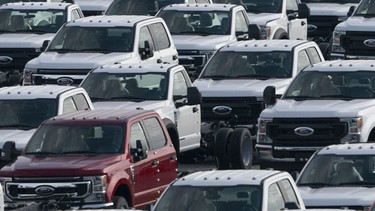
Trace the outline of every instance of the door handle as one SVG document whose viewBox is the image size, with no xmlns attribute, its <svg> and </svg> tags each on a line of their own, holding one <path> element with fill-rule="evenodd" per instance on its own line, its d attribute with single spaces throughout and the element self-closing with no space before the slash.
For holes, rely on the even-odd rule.
<svg viewBox="0 0 375 211">
<path fill-rule="evenodd" d="M 153 167 L 156 167 L 159 163 L 159 161 L 157 160 L 153 160 L 151 163 L 152 168 Z"/>
<path fill-rule="evenodd" d="M 197 111 L 200 110 L 196 107 L 193 107 L 193 113 L 199 112 Z"/>
<path fill-rule="evenodd" d="M 170 160 L 175 161 L 173 160 L 177 160 L 177 156 L 175 155 L 171 155 L 170 158 Z"/>
<path fill-rule="evenodd" d="M 157 63 L 162 63 L 162 60 L 161 59 L 157 59 Z"/>
<path fill-rule="evenodd" d="M 307 23 L 304 21 L 303 21 L 301 22 L 301 26 L 303 26 Z"/>
<path fill-rule="evenodd" d="M 175 60 L 179 59 L 178 58 L 178 56 L 177 55 L 173 55 L 172 59 Z"/>
</svg>

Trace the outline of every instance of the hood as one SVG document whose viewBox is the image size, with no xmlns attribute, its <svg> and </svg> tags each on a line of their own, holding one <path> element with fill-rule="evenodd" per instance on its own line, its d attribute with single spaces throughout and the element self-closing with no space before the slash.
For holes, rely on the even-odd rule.
<svg viewBox="0 0 375 211">
<path fill-rule="evenodd" d="M 191 35 L 172 35 L 173 40 L 177 50 L 192 50 L 192 49 L 196 50 L 215 51 L 225 45 L 236 41 L 237 40 L 230 37 L 232 36 L 228 35 L 211 35 L 207 36 Z"/>
<path fill-rule="evenodd" d="M 16 33 L 3 33 L 1 34 L 0 35 L 0 48 L 41 48 L 44 41 L 47 40 L 52 40 L 55 34 L 54 33 L 38 34 L 22 33 L 24 34 Z"/>
<path fill-rule="evenodd" d="M 313 206 L 313 207 L 334 206 L 370 206 L 373 204 L 375 196 L 375 188 L 359 187 L 338 187 L 318 188 L 302 187 L 298 187 L 306 207 Z"/>
<path fill-rule="evenodd" d="M 308 7 L 310 8 L 310 15 L 313 16 L 340 16 L 342 17 L 347 16 L 348 11 L 351 6 L 355 6 L 358 4 L 352 3 L 343 4 L 329 3 L 308 3 Z"/>
<path fill-rule="evenodd" d="M 66 68 L 71 69 L 75 68 L 80 69 L 92 69 L 96 67 L 117 62 L 122 62 L 128 59 L 130 64 L 137 61 L 134 57 L 132 60 L 132 53 L 111 53 L 107 54 L 95 53 L 65 53 L 47 52 L 43 52 L 40 56 L 28 62 L 27 65 L 28 68 L 41 68 L 39 69 L 48 68 Z"/>
<path fill-rule="evenodd" d="M 375 21 L 375 17 L 369 18 L 362 17 L 358 16 L 351 16 L 345 21 L 337 25 L 335 29 L 337 31 L 363 31 L 364 29 L 367 31 L 375 31 L 374 23 Z"/>
<path fill-rule="evenodd" d="M 281 18 L 281 14 L 279 13 L 261 13 L 257 14 L 253 13 L 247 13 L 248 16 L 251 23 L 259 25 L 266 25 L 268 21 L 269 22 Z"/>
<path fill-rule="evenodd" d="M 22 150 L 26 145 L 36 129 L 32 129 L 30 130 L 0 130 L 0 148 L 2 148 L 3 144 L 7 141 L 13 141 L 16 143 L 16 147 L 18 150 Z"/>
<path fill-rule="evenodd" d="M 93 103 L 95 110 L 102 109 L 122 109 L 126 108 L 127 109 L 139 109 L 141 108 L 145 110 L 156 110 L 164 107 L 165 105 L 165 101 L 155 101 L 145 100 L 147 101 L 139 102 L 124 101 L 118 102 L 120 101 L 114 102 L 107 102 L 109 101 L 101 102 L 93 102 Z"/>
<path fill-rule="evenodd" d="M 297 101 L 290 99 L 283 99 L 278 101 L 274 106 L 267 109 L 262 112 L 262 117 L 278 117 L 282 118 L 293 117 L 298 117 L 302 116 L 306 118 L 323 117 L 354 117 L 360 115 L 359 112 L 368 108 L 370 108 L 375 104 L 375 100 L 363 99 L 358 99 L 349 101 L 339 100 L 311 100 Z"/>
<path fill-rule="evenodd" d="M 202 97 L 226 97 L 224 96 L 230 97 L 251 96 L 262 97 L 265 87 L 270 86 L 276 86 L 276 93 L 281 95 L 285 90 L 290 83 L 292 79 L 273 79 L 265 80 L 247 79 L 241 80 L 237 79 L 233 80 L 222 80 L 202 79 L 198 79 L 194 81 L 193 85 L 197 87 L 202 94 Z"/>
<path fill-rule="evenodd" d="M 32 176 L 59 176 L 78 175 L 82 176 L 82 171 L 86 175 L 90 175 L 99 174 L 103 173 L 104 169 L 109 168 L 114 164 L 121 161 L 121 155 L 98 155 L 94 156 L 84 155 L 74 155 L 54 156 L 50 156 L 20 155 L 14 163 L 8 166 L 3 167 L 0 171 L 0 175 L 8 175 L 10 174 L 14 176 L 30 176 L 32 173 Z"/>
</svg>

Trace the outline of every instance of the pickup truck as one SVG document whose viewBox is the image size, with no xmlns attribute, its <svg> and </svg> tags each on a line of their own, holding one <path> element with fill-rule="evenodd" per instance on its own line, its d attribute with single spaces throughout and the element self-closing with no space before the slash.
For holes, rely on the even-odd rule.
<svg viewBox="0 0 375 211">
<path fill-rule="evenodd" d="M 112 2 L 114 1 L 112 0 L 74 0 L 76 4 L 77 4 L 80 6 L 85 17 L 99 15 L 103 15 L 104 13 Z"/>
<path fill-rule="evenodd" d="M 161 117 L 166 126 L 176 151 L 179 156 L 179 161 L 190 157 L 187 153 L 200 147 L 201 134 L 200 129 L 201 111 L 200 106 L 201 100 L 201 96 L 196 87 L 193 87 L 188 75 L 183 66 L 170 64 L 151 64 L 149 65 L 108 65 L 94 69 L 88 75 L 80 85 L 87 91 L 96 109 L 109 109 L 113 108 L 122 109 L 142 109 L 155 110 Z"/>
<path fill-rule="evenodd" d="M 205 151 L 216 156 L 218 169 L 239 168 L 251 168 L 254 155 L 257 155 L 254 148 L 257 131 L 257 120 L 264 107 L 262 95 L 265 87 L 271 85 L 275 86 L 277 96 L 281 96 L 291 82 L 304 67 L 323 61 L 324 58 L 319 48 L 315 42 L 303 40 L 250 40 L 232 43 L 219 49 L 207 64 L 200 75 L 193 83 L 202 94 L 202 123 L 201 130 Z"/>
<path fill-rule="evenodd" d="M 76 111 L 85 110 L 93 110 L 94 108 L 90 98 L 86 91 L 82 88 L 70 86 L 51 86 L 35 86 L 31 87 L 19 86 L 4 87 L 0 88 L 0 107 L 2 108 L 0 111 L 0 150 L 2 149 L 3 145 L 6 141 L 14 141 L 17 145 L 16 151 L 21 152 L 38 126 L 44 121 L 55 116 Z M 8 161 L 0 160 L 0 168 L 7 164 Z"/>
<path fill-rule="evenodd" d="M 43 50 L 42 48 L 44 41 L 52 39 L 57 32 L 64 23 L 84 17 L 80 8 L 77 4 L 42 2 L 22 2 L 18 3 L 8 3 L 0 6 L 0 15 L 1 19 L 0 24 L 0 86 L 18 85 L 22 83 L 22 76 L 24 68 L 27 62 L 39 56 Z"/>
<path fill-rule="evenodd" d="M 220 48 L 226 45 L 241 40 L 249 39 L 249 27 L 250 21 L 247 16 L 245 10 L 242 6 L 223 4 L 175 4 L 162 8 L 155 16 L 163 18 L 168 26 L 172 35 L 172 38 L 177 48 L 179 60 L 179 64 L 183 65 L 192 78 L 196 78 L 204 66 L 214 53 Z"/>
<path fill-rule="evenodd" d="M 91 16 L 72 21 L 64 25 L 59 31 L 50 43 L 46 42 L 45 51 L 36 58 L 28 62 L 25 67 L 23 81 L 23 85 L 49 84 L 70 85 L 79 85 L 82 80 L 91 70 L 106 64 L 160 64 L 165 63 L 178 64 L 178 58 L 177 52 L 167 26 L 162 18 L 150 16 Z"/>
<path fill-rule="evenodd" d="M 296 168 L 301 168 L 315 151 L 332 144 L 367 142 L 375 142 L 375 114 L 374 110 L 375 96 L 375 75 L 374 62 L 370 60 L 337 60 L 323 62 L 309 66 L 302 70 L 290 85 L 279 100 L 275 103 L 274 87 L 265 87 L 263 98 L 267 108 L 260 113 L 257 142 L 256 146 L 260 159 L 260 167 L 265 168 L 275 166 L 275 168 L 284 167 L 302 164 Z"/>
<path fill-rule="evenodd" d="M 199 171 L 183 177 L 171 183 L 161 196 L 153 207 L 152 211 L 178 210 L 197 211 L 225 211 L 229 210 L 244 211 L 274 211 L 294 209 L 305 209 L 305 205 L 294 181 L 289 173 L 273 170 L 213 170 L 211 171 Z"/>
<path fill-rule="evenodd" d="M 99 209 L 110 208 L 117 209 L 142 208 L 156 201 L 164 190 L 177 176 L 177 164 L 176 153 L 166 128 L 159 115 L 153 111 L 129 109 L 100 110 L 82 111 L 61 115 L 50 119 L 41 124 L 30 140 L 22 153 L 11 165 L 3 167 L 0 171 L 0 179 L 5 191 L 5 199 L 7 206 L 17 207 L 32 202 L 38 202 L 43 208 L 54 207 L 60 210 L 75 209 Z M 11 158 L 14 150 L 14 143 L 8 142 L 4 145 L 7 150 L 2 152 L 2 158 Z"/>
</svg>

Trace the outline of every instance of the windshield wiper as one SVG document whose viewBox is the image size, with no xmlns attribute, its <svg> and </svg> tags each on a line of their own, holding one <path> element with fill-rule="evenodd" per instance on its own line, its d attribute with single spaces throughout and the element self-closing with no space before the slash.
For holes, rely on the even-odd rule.
<svg viewBox="0 0 375 211">
<path fill-rule="evenodd" d="M 375 183 L 371 182 L 361 181 L 357 181 L 359 182 L 346 182 L 335 184 L 338 186 L 358 186 L 373 187 L 375 186 Z"/>
<path fill-rule="evenodd" d="M 335 186 L 329 183 L 316 182 L 314 183 L 301 183 L 297 185 L 300 186 L 307 186 L 311 188 L 318 188 L 330 186 Z"/>
<path fill-rule="evenodd" d="M 285 96 L 284 99 L 293 99 L 297 101 L 301 101 L 311 99 L 315 99 L 318 97 L 310 96 L 305 96 L 301 95 L 299 96 Z"/>
<path fill-rule="evenodd" d="M 73 52 L 77 52 L 79 51 L 72 49 L 64 48 L 62 49 L 50 49 L 47 51 L 51 52 L 64 53 Z"/>
<path fill-rule="evenodd" d="M 260 80 L 266 80 L 271 78 L 273 77 L 267 76 L 256 74 L 249 74 L 247 75 L 239 75 L 235 77 L 240 78 L 254 78 Z"/>
<path fill-rule="evenodd" d="M 209 78 L 213 80 L 219 80 L 228 79 L 232 79 L 236 77 L 225 75 L 206 75 L 208 76 L 203 76 L 200 78 Z"/>
<path fill-rule="evenodd" d="M 358 13 L 353 16 L 361 16 L 365 18 L 371 18 L 375 17 L 375 14 L 358 14 Z"/>
<path fill-rule="evenodd" d="M 323 95 L 319 97 L 322 98 L 336 98 L 334 99 L 339 98 L 340 100 L 344 100 L 349 101 L 354 99 L 353 97 L 346 95 Z"/>
<path fill-rule="evenodd" d="M 40 152 L 27 152 L 24 154 L 37 155 L 45 155 L 58 154 L 56 152 L 42 151 Z"/>
<path fill-rule="evenodd" d="M 6 30 L 0 30 L 0 33 L 12 33 L 12 31 Z"/>
<path fill-rule="evenodd" d="M 111 100 L 125 100 L 137 102 L 145 101 L 146 100 L 145 98 L 130 96 L 123 96 L 119 97 L 112 97 L 108 99 Z"/>
<path fill-rule="evenodd" d="M 247 12 L 251 13 L 260 14 L 258 13 L 263 13 L 263 11 L 256 9 L 247 9 Z"/>
<path fill-rule="evenodd" d="M 99 48 L 90 48 L 86 49 L 82 49 L 78 51 L 85 52 L 97 52 L 107 54 L 113 52 L 112 50 Z"/>
<path fill-rule="evenodd" d="M 197 30 L 199 31 L 192 31 L 195 33 L 188 33 L 191 34 L 197 35 L 204 36 L 212 35 L 212 33 L 204 31 L 203 31 Z"/>
<path fill-rule="evenodd" d="M 61 154 L 93 154 L 95 155 L 99 153 L 97 152 L 96 152 L 85 150 L 78 150 L 74 151 L 71 151 L 61 152 Z"/>
</svg>

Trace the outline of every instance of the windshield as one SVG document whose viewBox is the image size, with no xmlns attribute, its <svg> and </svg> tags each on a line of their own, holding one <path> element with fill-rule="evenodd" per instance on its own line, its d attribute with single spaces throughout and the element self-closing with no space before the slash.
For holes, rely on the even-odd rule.
<svg viewBox="0 0 375 211">
<path fill-rule="evenodd" d="M 261 79 L 274 78 L 287 78 L 291 77 L 292 73 L 292 56 L 291 52 L 276 51 L 268 52 L 255 52 L 223 51 L 219 51 L 213 56 L 204 69 L 200 77 L 201 78 L 223 79 L 228 78 L 257 78 Z"/>
<path fill-rule="evenodd" d="M 20 10 L 0 9 L 0 33 L 36 33 L 56 33 L 60 28 L 66 21 L 66 14 L 65 10 Z"/>
<path fill-rule="evenodd" d="M 163 73 L 155 73 L 151 72 L 147 73 L 97 73 L 93 72 L 87 76 L 81 85 L 88 93 L 92 101 L 106 101 L 110 100 L 119 101 L 131 101 L 154 100 L 164 100 L 167 98 L 168 90 L 168 83 L 166 83 L 166 75 Z"/>
<path fill-rule="evenodd" d="M 188 34 L 205 36 L 212 35 L 229 35 L 231 27 L 231 17 L 230 12 L 222 11 L 183 11 L 167 10 L 163 10 L 157 15 L 164 19 L 172 35 L 179 35 Z"/>
<path fill-rule="evenodd" d="M 105 15 L 155 15 L 159 8 L 160 8 L 157 3 L 156 1 L 148 0 L 114 0 L 110 5 L 107 10 L 106 9 Z"/>
<path fill-rule="evenodd" d="M 341 99 L 345 100 L 360 99 L 374 99 L 375 87 L 375 72 L 373 71 L 340 72 L 331 72 L 309 71 L 303 71 L 293 81 L 283 97 L 283 98 L 300 99 L 311 99 L 309 98 L 318 99 Z"/>
<path fill-rule="evenodd" d="M 133 52 L 134 47 L 133 44 L 134 41 L 133 28 L 127 27 L 88 27 L 70 26 L 62 28 L 52 41 L 48 50 L 60 53 L 75 52 L 97 52 L 101 53 L 122 52 Z"/>
<path fill-rule="evenodd" d="M 242 185 L 236 186 L 209 186 L 205 187 L 189 186 L 172 186 L 166 190 L 155 207 L 154 211 L 172 211 L 182 210 L 182 208 L 187 208 L 183 210 L 203 211 L 212 210 L 231 210 L 235 211 L 242 210 L 260 210 L 260 198 L 261 193 L 258 186 Z"/>
<path fill-rule="evenodd" d="M 25 149 L 25 154 L 63 154 L 86 153 L 111 154 L 123 152 L 123 143 L 124 131 L 122 125 L 97 125 L 99 124 L 91 125 L 86 122 L 83 124 L 77 123 L 76 125 L 48 124 L 44 125 L 37 130 Z"/>
<path fill-rule="evenodd" d="M 354 16 L 364 16 L 375 17 L 375 0 L 363 0 L 358 6 L 357 10 L 355 10 Z"/>
<path fill-rule="evenodd" d="M 227 3 L 241 5 L 245 8 L 247 12 L 252 13 L 281 13 L 283 0 L 213 0 L 214 3 Z"/>
<path fill-rule="evenodd" d="M 302 3 L 335 3 L 339 4 L 352 3 L 358 3 L 361 1 L 359 0 L 301 0 Z"/>
<path fill-rule="evenodd" d="M 0 100 L 0 129 L 14 128 L 15 129 L 29 129 L 38 127 L 43 121 L 47 119 L 57 115 L 57 109 L 56 100 L 50 99 L 32 99 L 30 100 Z"/>
<path fill-rule="evenodd" d="M 358 155 L 335 155 L 331 154 L 327 155 L 317 155 L 313 157 L 301 174 L 298 180 L 297 186 L 325 187 L 323 186 L 363 186 L 367 185 L 373 187 L 375 186 L 375 155 L 368 155 L 364 154 Z"/>
</svg>

